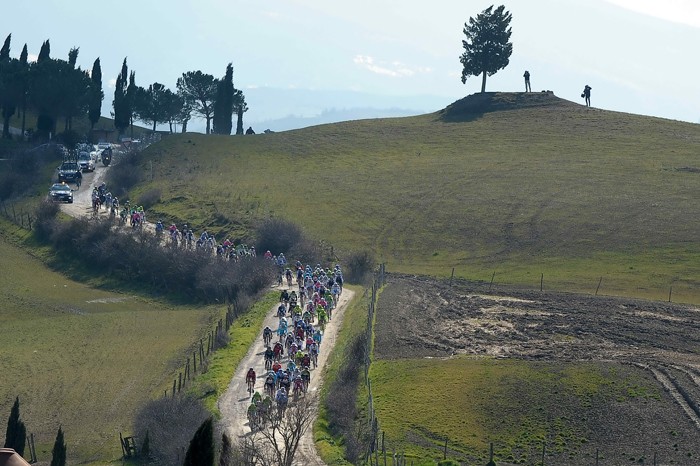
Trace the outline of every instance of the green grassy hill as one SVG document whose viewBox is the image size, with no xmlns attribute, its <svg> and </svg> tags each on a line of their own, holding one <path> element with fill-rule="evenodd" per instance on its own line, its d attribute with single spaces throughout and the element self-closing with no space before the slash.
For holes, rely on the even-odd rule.
<svg viewBox="0 0 700 466">
<path fill-rule="evenodd" d="M 0 323 L 3 333 L 0 355 L 0 422 L 5 424 L 16 396 L 20 396 L 20 410 L 28 432 L 34 434 L 39 461 L 49 461 L 58 426 L 62 425 L 68 447 L 69 464 L 102 464 L 120 459 L 119 433 L 133 435 L 133 420 L 139 408 L 169 387 L 195 342 L 210 329 L 212 320 L 219 317 L 220 309 L 214 307 L 176 306 L 137 296 L 99 290 L 71 280 L 49 269 L 42 263 L 0 236 L 0 253 L 4 266 L 0 268 Z"/>
<path fill-rule="evenodd" d="M 190 134 L 169 137 L 149 149 L 143 162 L 149 182 L 138 187 L 134 195 L 154 187 L 161 189 L 163 202 L 155 208 L 156 214 L 235 236 L 249 235 L 251 221 L 270 215 L 296 219 L 313 235 L 334 245 L 340 255 L 350 250 L 370 249 L 394 271 L 449 275 L 453 266 L 457 274 L 468 278 L 499 281 L 539 287 L 542 276 L 546 288 L 593 292 L 602 276 L 601 293 L 664 299 L 672 286 L 675 301 L 700 302 L 698 287 L 700 248 L 695 239 L 700 227 L 700 125 L 583 107 L 547 94 L 493 93 L 468 97 L 437 113 L 405 118 L 353 121 L 286 132 L 242 137 L 209 136 Z"/>
</svg>

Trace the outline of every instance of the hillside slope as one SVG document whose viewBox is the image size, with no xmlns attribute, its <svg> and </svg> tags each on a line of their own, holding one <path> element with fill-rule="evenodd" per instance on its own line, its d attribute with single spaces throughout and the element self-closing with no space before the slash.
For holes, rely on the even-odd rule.
<svg viewBox="0 0 700 466">
<path fill-rule="evenodd" d="M 495 270 L 502 280 L 540 285 L 540 272 L 551 285 L 566 289 L 594 290 L 600 276 L 606 277 L 604 291 L 640 296 L 663 297 L 672 285 L 678 290 L 696 288 L 698 248 L 694 240 L 700 228 L 700 160 L 700 125 L 587 108 L 547 94 L 491 93 L 464 98 L 440 112 L 414 117 L 346 122 L 287 132 L 241 137 L 209 136 L 190 134 L 169 137 L 147 151 L 143 167 L 154 181 L 139 187 L 136 193 L 155 187 L 161 189 L 163 204 L 156 206 L 156 214 L 236 236 L 246 236 L 251 220 L 269 215 L 301 219 L 308 232 L 333 244 L 337 250 L 371 249 L 394 270 L 448 275 L 452 266 L 459 275 L 488 279 Z M 696 299 L 688 293 L 683 299 Z"/>
<path fill-rule="evenodd" d="M 0 420 L 5 423 L 15 397 L 20 397 L 22 418 L 35 438 L 38 460 L 48 465 L 57 429 L 62 426 L 68 445 L 68 464 L 103 464 L 121 457 L 119 434 L 132 435 L 134 419 L 141 408 L 155 396 L 161 396 L 195 344 L 219 314 L 219 309 L 212 306 L 177 306 L 134 295 L 104 291 L 73 281 L 49 269 L 41 262 L 0 235 L 0 256 L 6 265 L 0 268 L 0 295 L 4 299 L 0 311 L 0 324 L 4 335 L 0 357 Z M 12 229 L 3 223 L 2 229 Z"/>
</svg>

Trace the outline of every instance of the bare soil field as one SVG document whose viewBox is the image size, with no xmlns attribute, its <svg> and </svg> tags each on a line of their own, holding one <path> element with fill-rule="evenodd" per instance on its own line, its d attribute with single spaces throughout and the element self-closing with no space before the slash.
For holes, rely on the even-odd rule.
<svg viewBox="0 0 700 466">
<path fill-rule="evenodd" d="M 652 464 L 654 453 L 658 454 L 657 464 L 700 465 L 700 309 L 678 304 L 585 295 L 498 288 L 489 289 L 489 284 L 442 280 L 425 277 L 391 274 L 380 295 L 375 328 L 375 360 L 382 364 L 388 362 L 402 368 L 408 358 L 415 361 L 416 375 L 421 374 L 423 364 L 445 367 L 449 364 L 453 372 L 468 367 L 494 380 L 489 371 L 501 374 L 493 392 L 499 394 L 499 400 L 488 399 L 488 392 L 477 409 L 488 411 L 488 419 L 498 419 L 483 427 L 485 434 L 503 454 L 500 459 L 517 464 L 535 464 L 534 452 L 524 453 L 508 443 L 508 437 L 526 436 L 528 413 L 545 412 L 533 418 L 572 432 L 563 447 L 550 446 L 547 464 L 593 465 L 597 448 L 604 453 L 602 464 Z M 429 426 L 408 422 L 400 428 L 403 441 L 416 444 L 430 442 Z M 443 402 L 453 406 L 447 417 L 469 416 L 474 410 L 470 405 L 467 412 L 459 412 L 460 398 L 471 396 L 456 387 Z M 601 383 L 583 379 L 579 385 L 591 391 L 584 397 L 571 388 L 572 374 L 599 374 Z M 469 441 L 451 438 L 456 456 L 469 457 Z M 527 377 L 534 373 L 549 375 L 533 384 Z M 535 445 L 513 441 L 522 450 L 533 449 Z M 382 402 L 377 394 L 378 418 L 382 424 Z M 421 387 L 416 386 L 416 403 L 420 402 Z M 565 380 L 564 384 L 552 383 L 552 379 Z M 576 446 L 570 444 L 573 438 L 581 440 Z M 441 424 L 447 425 L 452 420 L 445 418 Z"/>
</svg>

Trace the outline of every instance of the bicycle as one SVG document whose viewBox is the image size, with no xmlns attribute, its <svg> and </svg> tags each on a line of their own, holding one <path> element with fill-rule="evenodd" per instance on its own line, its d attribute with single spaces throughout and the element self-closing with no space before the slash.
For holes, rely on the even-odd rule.
<svg viewBox="0 0 700 466">
<path fill-rule="evenodd" d="M 255 379 L 253 378 L 248 378 L 246 379 L 247 385 L 247 389 L 249 394 L 251 395 L 254 393 Z"/>
</svg>

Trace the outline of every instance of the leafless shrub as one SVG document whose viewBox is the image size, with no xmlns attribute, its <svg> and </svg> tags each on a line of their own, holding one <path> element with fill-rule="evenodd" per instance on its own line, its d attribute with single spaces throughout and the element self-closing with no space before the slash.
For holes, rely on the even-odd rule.
<svg viewBox="0 0 700 466">
<path fill-rule="evenodd" d="M 345 441 L 345 458 L 352 463 L 356 462 L 362 455 L 365 448 L 355 430 L 355 421 L 357 417 L 356 398 L 362 372 L 362 368 L 367 340 L 367 335 L 363 332 L 354 338 L 345 353 L 339 372 L 330 387 L 329 394 L 325 400 L 325 405 L 328 412 L 329 429 L 333 435 L 343 437 Z"/>
<path fill-rule="evenodd" d="M 288 254 L 294 247 L 300 243 L 303 238 L 303 234 L 301 228 L 292 222 L 282 219 L 277 219 L 271 218 L 260 223 L 256 229 L 256 250 L 261 252 L 269 250 L 276 254 L 283 253 Z"/>
<path fill-rule="evenodd" d="M 375 260 L 371 253 L 367 251 L 350 253 L 343 261 L 344 269 L 344 277 L 346 281 L 356 284 L 366 284 L 371 277 L 371 274 L 375 267 Z"/>
<path fill-rule="evenodd" d="M 162 194 L 160 189 L 155 188 L 147 191 L 140 195 L 137 200 L 137 204 L 144 207 L 144 209 L 149 209 L 156 204 L 161 201 L 161 194 Z"/>
<path fill-rule="evenodd" d="M 270 421 L 261 429 L 257 430 L 249 436 L 243 450 L 244 457 L 248 457 L 254 461 L 247 464 L 257 464 L 261 466 L 292 466 L 301 438 L 310 429 L 316 413 L 316 398 L 308 393 L 307 396 L 292 402 L 281 414 L 272 416 Z"/>
<path fill-rule="evenodd" d="M 148 431 L 150 454 L 154 464 L 170 465 L 182 464 L 186 448 L 199 425 L 210 416 L 202 404 L 197 400 L 187 397 L 177 397 L 171 398 L 162 398 L 146 403 L 137 414 L 134 423 L 134 431 L 139 439 L 143 439 Z"/>
<path fill-rule="evenodd" d="M 60 210 L 59 206 L 54 202 L 48 200 L 44 200 L 38 205 L 35 211 L 35 232 L 41 239 L 45 240 L 49 238 L 55 226 L 54 224 L 57 215 Z"/>
<path fill-rule="evenodd" d="M 131 151 L 124 155 L 111 166 L 106 176 L 106 183 L 111 187 L 112 193 L 123 200 L 126 196 L 129 189 L 139 183 L 143 178 L 143 171 L 140 165 L 140 152 L 136 151 Z"/>
</svg>

